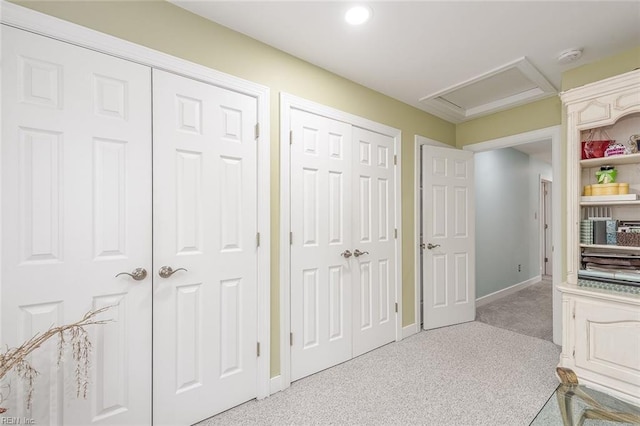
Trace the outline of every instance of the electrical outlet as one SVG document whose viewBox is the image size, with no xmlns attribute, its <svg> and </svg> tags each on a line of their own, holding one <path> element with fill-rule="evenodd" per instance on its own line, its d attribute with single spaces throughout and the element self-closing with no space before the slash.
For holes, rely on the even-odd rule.
<svg viewBox="0 0 640 426">
<path fill-rule="evenodd" d="M 521 272 L 521 264 L 518 264 L 518 272 Z"/>
</svg>

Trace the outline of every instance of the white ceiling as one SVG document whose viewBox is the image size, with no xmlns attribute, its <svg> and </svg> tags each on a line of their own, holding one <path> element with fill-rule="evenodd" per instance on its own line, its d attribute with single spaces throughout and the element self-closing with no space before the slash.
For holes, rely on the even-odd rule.
<svg viewBox="0 0 640 426">
<path fill-rule="evenodd" d="M 443 116 L 420 98 L 441 93 L 524 57 L 559 91 L 562 71 L 604 58 L 640 45 L 640 1 L 438 1 L 366 1 L 373 11 L 371 22 L 359 27 L 348 26 L 343 19 L 346 9 L 354 2 L 336 1 L 193 1 L 171 0 L 175 4 L 330 71 L 420 109 Z M 578 61 L 565 65 L 558 64 L 556 58 L 562 51 L 575 47 L 584 48 L 584 54 Z M 496 97 L 496 90 L 473 94 L 472 105 L 483 104 L 482 96 Z M 495 80 L 483 86 L 496 88 Z M 518 81 L 516 85 L 526 86 L 526 82 Z"/>
</svg>

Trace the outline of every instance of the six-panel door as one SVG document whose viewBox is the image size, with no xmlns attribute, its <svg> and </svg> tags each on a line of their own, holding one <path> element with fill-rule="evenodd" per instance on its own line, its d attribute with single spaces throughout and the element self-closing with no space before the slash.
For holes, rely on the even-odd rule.
<svg viewBox="0 0 640 426">
<path fill-rule="evenodd" d="M 394 340 L 396 326 L 395 295 L 395 204 L 394 141 L 392 137 L 355 127 L 347 123 L 296 109 L 291 109 L 292 142 L 291 147 L 291 318 L 291 380 L 296 380 L 350 359 Z"/>
<path fill-rule="evenodd" d="M 351 310 L 353 293 L 351 257 L 347 251 L 352 252 L 351 219 L 352 206 L 351 147 L 351 125 L 295 109 L 291 111 L 291 126 L 294 138 L 291 148 L 291 229 L 293 237 L 291 241 L 291 330 L 293 337 L 291 352 L 291 379 L 295 380 L 350 359 L 352 355 L 352 325 Z"/>
<path fill-rule="evenodd" d="M 32 408 L 25 406 L 28 386 L 12 377 L 6 416 L 32 419 L 38 424 L 58 425 L 115 424 L 148 424 L 151 420 L 151 275 L 139 281 L 118 273 L 144 268 L 151 274 L 151 109 L 150 104 L 151 70 L 147 67 L 4 26 L 2 30 L 2 285 L 2 344 L 14 347 L 53 326 L 77 322 L 89 310 L 110 307 L 100 318 L 113 320 L 103 325 L 87 327 L 92 342 L 91 375 L 87 390 L 87 400 L 76 397 L 75 368 L 68 348 L 61 365 L 57 365 L 57 337 L 32 353 L 31 363 L 41 373 L 36 377 Z"/>
<path fill-rule="evenodd" d="M 475 216 L 473 153 L 467 151 L 423 145 L 422 150 L 422 197 L 423 213 L 422 222 L 424 243 L 423 252 L 423 265 L 424 329 L 431 329 L 475 320 Z"/>
<path fill-rule="evenodd" d="M 153 70 L 154 180 L 153 184 L 154 204 L 154 423 L 176 425 L 193 423 L 255 397 L 257 392 L 257 243 L 257 147 L 255 131 L 257 107 L 255 98 L 162 71 Z M 165 278 L 158 273 L 163 266 L 177 271 Z"/>
</svg>

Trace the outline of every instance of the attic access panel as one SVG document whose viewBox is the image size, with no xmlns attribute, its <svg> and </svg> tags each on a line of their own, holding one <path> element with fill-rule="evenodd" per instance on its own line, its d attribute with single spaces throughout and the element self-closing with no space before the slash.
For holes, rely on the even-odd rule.
<svg viewBox="0 0 640 426">
<path fill-rule="evenodd" d="M 515 61 L 469 80 L 420 99 L 428 111 L 444 119 L 457 123 L 510 108 L 557 94 L 556 88 L 534 67 L 524 57 Z"/>
</svg>

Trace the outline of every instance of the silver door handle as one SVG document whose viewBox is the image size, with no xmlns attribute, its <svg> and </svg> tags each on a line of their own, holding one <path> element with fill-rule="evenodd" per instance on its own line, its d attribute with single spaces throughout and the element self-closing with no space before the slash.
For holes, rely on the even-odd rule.
<svg viewBox="0 0 640 426">
<path fill-rule="evenodd" d="M 140 281 L 145 279 L 147 275 L 147 271 L 143 268 L 135 268 L 131 273 L 125 272 L 118 273 L 115 277 L 117 277 L 121 275 L 127 275 L 131 277 L 136 281 Z"/>
<path fill-rule="evenodd" d="M 355 249 L 354 253 L 352 254 L 356 257 L 358 257 L 365 254 L 370 254 L 368 253 L 370 252 L 366 251 L 361 252 L 359 249 Z"/>
<path fill-rule="evenodd" d="M 346 260 L 347 259 L 353 255 L 349 250 L 346 250 L 339 255 L 343 256 Z"/>
<path fill-rule="evenodd" d="M 431 250 L 432 249 L 439 247 L 441 246 L 438 244 L 434 244 L 436 245 L 429 243 L 427 245 L 427 249 Z"/>
<path fill-rule="evenodd" d="M 183 268 L 178 268 L 174 270 L 169 266 L 162 266 L 159 270 L 158 275 L 163 278 L 168 278 L 176 272 L 181 271 L 187 271 L 187 269 Z"/>
</svg>

